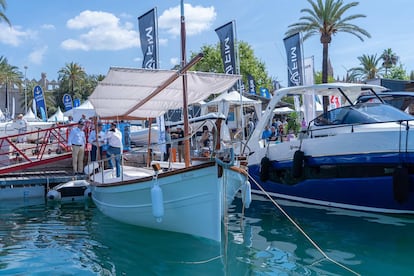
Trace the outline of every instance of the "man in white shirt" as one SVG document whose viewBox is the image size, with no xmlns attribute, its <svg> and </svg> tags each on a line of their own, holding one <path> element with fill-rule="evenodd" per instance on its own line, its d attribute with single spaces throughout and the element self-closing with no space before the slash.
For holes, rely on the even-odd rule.
<svg viewBox="0 0 414 276">
<path fill-rule="evenodd" d="M 106 135 L 107 142 L 108 144 L 107 155 L 109 158 L 108 162 L 109 168 L 113 168 L 112 156 L 115 160 L 116 174 L 117 177 L 120 177 L 121 170 L 120 163 L 122 151 L 123 151 L 122 134 L 117 128 L 116 126 L 117 126 L 115 122 L 111 123 L 110 128 Z"/>
<path fill-rule="evenodd" d="M 88 142 L 92 144 L 91 155 L 91 161 L 95 161 L 102 158 L 102 148 L 105 143 L 105 138 L 106 134 L 102 129 L 102 123 L 98 122 L 97 126 L 97 130 L 93 129 L 90 133 L 88 138 Z M 98 154 L 100 155 L 98 157 L 97 153 Z"/>
<path fill-rule="evenodd" d="M 84 156 L 86 140 L 85 134 L 83 130 L 84 125 L 83 121 L 80 121 L 77 127 L 73 127 L 71 131 L 70 132 L 68 140 L 68 146 L 72 146 L 72 160 L 73 170 L 74 174 L 83 174 L 83 170 Z"/>
</svg>

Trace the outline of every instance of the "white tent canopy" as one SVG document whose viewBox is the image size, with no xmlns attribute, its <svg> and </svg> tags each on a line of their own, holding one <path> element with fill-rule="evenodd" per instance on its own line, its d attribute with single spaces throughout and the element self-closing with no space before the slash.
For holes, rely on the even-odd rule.
<svg viewBox="0 0 414 276">
<path fill-rule="evenodd" d="M 296 111 L 288 107 L 279 107 L 277 108 L 276 108 L 272 111 L 276 114 L 286 114 L 291 113 Z"/>
<path fill-rule="evenodd" d="M 98 84 L 94 91 L 89 97 L 89 99 L 95 108 L 97 114 L 102 117 L 134 118 L 140 119 L 145 118 L 155 118 L 162 115 L 170 109 L 177 109 L 183 107 L 182 81 L 181 77 L 176 78 L 179 72 L 174 70 L 154 70 L 111 67 L 105 79 Z M 227 90 L 241 77 L 238 75 L 231 75 L 197 72 L 187 72 L 187 104 L 193 104 L 205 99 L 212 94 L 217 94 Z M 165 88 L 159 89 L 168 83 Z"/>
<path fill-rule="evenodd" d="M 63 113 L 60 108 L 59 106 L 58 109 L 53 115 L 49 117 L 47 121 L 50 122 L 64 122 L 68 120 L 68 118 L 66 115 L 65 117 Z"/>
<path fill-rule="evenodd" d="M 230 106 L 232 105 L 241 106 L 239 105 L 248 106 L 254 106 L 255 110 L 256 113 L 260 120 L 261 112 L 262 107 L 261 109 L 262 104 L 261 101 L 253 100 L 246 97 L 239 95 L 241 94 L 237 91 L 232 91 L 228 93 L 224 93 L 220 95 L 214 99 L 206 103 L 206 106 L 217 106 L 218 112 L 223 114 L 227 117 L 229 112 Z"/>
<path fill-rule="evenodd" d="M 26 121 L 31 122 L 36 121 L 40 121 L 40 119 L 36 117 L 31 108 L 29 108 L 27 112 L 23 117 Z"/>
<path fill-rule="evenodd" d="M 73 117 L 73 121 L 75 122 L 79 121 L 82 117 L 83 114 L 88 118 L 95 116 L 96 114 L 94 107 L 90 101 L 88 100 L 87 100 L 77 107 L 73 108 L 72 109 L 65 112 L 64 111 L 64 116 L 69 117 L 67 116 L 71 116 Z"/>
</svg>

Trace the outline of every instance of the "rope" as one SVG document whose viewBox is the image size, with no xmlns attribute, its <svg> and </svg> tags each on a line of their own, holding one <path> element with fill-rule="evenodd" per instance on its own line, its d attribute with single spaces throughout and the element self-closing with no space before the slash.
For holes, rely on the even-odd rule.
<svg viewBox="0 0 414 276">
<path fill-rule="evenodd" d="M 280 210 L 283 214 L 304 236 L 323 256 L 326 259 L 355 275 L 360 275 L 360 274 L 342 264 L 337 261 L 334 260 L 327 255 L 306 233 L 287 213 L 263 188 L 258 182 L 253 179 L 249 173 L 249 177 L 274 205 Z"/>
</svg>

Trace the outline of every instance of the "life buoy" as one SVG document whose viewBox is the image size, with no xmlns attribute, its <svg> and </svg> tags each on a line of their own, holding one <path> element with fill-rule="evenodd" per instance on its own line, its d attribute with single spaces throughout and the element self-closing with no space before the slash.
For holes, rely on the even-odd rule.
<svg viewBox="0 0 414 276">
<path fill-rule="evenodd" d="M 292 168 L 292 177 L 295 178 L 299 178 L 302 176 L 304 164 L 304 152 L 300 150 L 297 150 L 294 154 Z"/>
<path fill-rule="evenodd" d="M 261 161 L 260 174 L 260 180 L 263 181 L 267 181 L 269 179 L 270 173 L 271 162 L 269 158 L 267 157 L 263 157 Z"/>
<path fill-rule="evenodd" d="M 408 198 L 410 190 L 410 179 L 409 173 L 407 168 L 402 166 L 398 166 L 400 167 L 395 168 L 393 175 L 393 192 L 394 198 L 397 202 L 401 204 L 405 202 Z"/>
</svg>

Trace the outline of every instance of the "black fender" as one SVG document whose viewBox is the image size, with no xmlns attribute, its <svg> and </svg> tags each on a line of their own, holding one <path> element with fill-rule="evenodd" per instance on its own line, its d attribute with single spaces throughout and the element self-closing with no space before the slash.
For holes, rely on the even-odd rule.
<svg viewBox="0 0 414 276">
<path fill-rule="evenodd" d="M 305 156 L 303 151 L 299 150 L 296 150 L 294 154 L 292 166 L 292 177 L 294 178 L 298 178 L 302 177 L 303 172 L 304 162 Z"/>
</svg>

